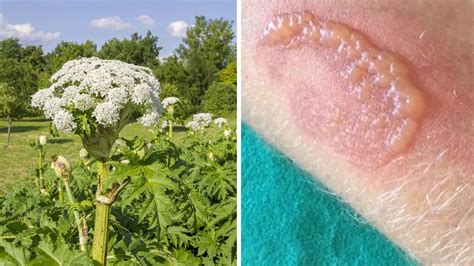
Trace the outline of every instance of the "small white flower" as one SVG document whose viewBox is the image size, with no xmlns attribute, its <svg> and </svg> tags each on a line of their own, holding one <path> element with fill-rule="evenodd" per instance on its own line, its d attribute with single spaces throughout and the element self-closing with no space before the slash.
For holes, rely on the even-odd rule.
<svg viewBox="0 0 474 266">
<path fill-rule="evenodd" d="M 95 105 L 95 100 L 88 94 L 79 94 L 72 100 L 75 108 L 83 112 L 93 108 Z"/>
<path fill-rule="evenodd" d="M 41 135 L 39 138 L 39 142 L 41 146 L 42 144 L 42 146 L 46 144 L 47 142 L 47 137 L 45 135 Z"/>
<path fill-rule="evenodd" d="M 85 148 L 81 148 L 80 152 L 79 153 L 80 158 L 84 159 L 88 156 L 88 152 Z"/>
<path fill-rule="evenodd" d="M 53 98 L 53 89 L 49 88 L 45 88 L 47 89 L 42 89 L 38 91 L 34 94 L 32 96 L 31 104 L 34 108 L 35 107 L 43 109 L 45 102 L 51 98 L 52 96 Z"/>
<path fill-rule="evenodd" d="M 125 160 L 119 161 L 123 164 L 128 164 L 131 162 L 127 159 Z"/>
<path fill-rule="evenodd" d="M 106 98 L 106 101 L 112 102 L 121 107 L 128 102 L 128 93 L 126 89 L 121 87 L 116 87 L 118 88 L 114 88 L 108 91 Z"/>
<path fill-rule="evenodd" d="M 161 128 L 165 128 L 168 127 L 168 121 L 166 120 L 162 122 L 161 127 Z"/>
<path fill-rule="evenodd" d="M 173 105 L 179 102 L 180 101 L 179 98 L 175 97 L 169 97 L 165 98 L 162 102 L 162 105 L 165 110 L 168 106 Z"/>
<path fill-rule="evenodd" d="M 79 87 L 75 86 L 70 86 L 66 88 L 65 87 L 62 98 L 66 99 L 67 103 L 73 103 L 74 99 L 80 95 L 81 90 Z"/>
<path fill-rule="evenodd" d="M 214 119 L 213 122 L 215 124 L 220 128 L 222 126 L 226 124 L 227 124 L 227 120 L 225 118 L 221 117 Z"/>
<path fill-rule="evenodd" d="M 138 119 L 138 123 L 139 122 L 146 127 L 152 127 L 156 125 L 159 119 L 159 113 L 155 111 L 152 111 L 147 113 Z"/>
<path fill-rule="evenodd" d="M 227 138 L 231 136 L 232 132 L 232 131 L 227 129 L 225 130 L 224 131 L 224 137 Z"/>
<path fill-rule="evenodd" d="M 66 100 L 62 98 L 54 97 L 49 97 L 51 98 L 47 99 L 45 103 L 43 108 L 46 118 L 53 118 L 58 112 L 62 110 L 66 103 Z"/>
<path fill-rule="evenodd" d="M 202 127 L 206 127 L 210 125 L 212 121 L 212 114 L 208 113 L 199 113 L 194 115 L 193 116 L 193 120 L 199 122 L 200 126 Z"/>
<path fill-rule="evenodd" d="M 153 97 L 153 92 L 151 87 L 147 84 L 138 84 L 133 90 L 132 97 L 132 101 L 136 104 L 144 104 L 151 101 Z"/>
<path fill-rule="evenodd" d="M 60 110 L 55 114 L 53 119 L 53 123 L 58 130 L 62 132 L 67 134 L 71 133 L 75 130 L 77 125 L 74 121 L 74 118 L 72 114 L 64 110 Z"/>
<path fill-rule="evenodd" d="M 191 129 L 192 131 L 196 131 L 200 129 L 200 123 L 197 121 L 191 120 L 193 121 L 189 121 L 186 125 L 186 127 Z"/>
<path fill-rule="evenodd" d="M 120 115 L 120 111 L 118 107 L 112 102 L 103 102 L 99 104 L 98 104 L 92 114 L 92 116 L 96 118 L 97 122 L 101 125 L 106 126 L 110 126 L 114 125 L 119 121 Z"/>
</svg>

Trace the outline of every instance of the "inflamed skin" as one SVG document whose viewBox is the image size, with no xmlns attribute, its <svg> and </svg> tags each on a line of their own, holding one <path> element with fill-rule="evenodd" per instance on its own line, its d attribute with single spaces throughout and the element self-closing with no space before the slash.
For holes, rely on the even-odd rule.
<svg viewBox="0 0 474 266">
<path fill-rule="evenodd" d="M 473 52 L 472 1 L 422 0 L 418 1 L 348 0 L 276 0 L 272 1 L 246 0 L 242 2 L 241 70 L 242 84 L 242 118 L 260 135 L 347 202 L 373 225 L 415 258 L 422 264 L 443 264 L 470 265 L 474 262 L 472 239 L 473 232 L 474 202 L 474 147 L 474 97 L 472 69 Z"/>
<path fill-rule="evenodd" d="M 304 76 L 288 78 L 284 90 L 296 96 L 290 97 L 292 109 L 299 118 L 297 122 L 307 135 L 329 143 L 336 151 L 347 154 L 349 158 L 354 164 L 370 168 L 380 167 L 389 162 L 397 155 L 407 150 L 416 137 L 419 125 L 423 120 L 423 115 L 427 102 L 422 92 L 411 78 L 409 68 L 396 54 L 377 47 L 371 43 L 368 37 L 344 24 L 328 20 L 322 20 L 308 11 L 278 14 L 268 21 L 261 35 L 260 45 L 273 47 L 280 50 L 313 49 L 334 61 L 334 71 L 338 73 L 334 78 L 340 80 L 340 85 L 330 93 L 320 92 L 330 89 L 318 83 L 314 84 Z M 275 80 L 281 84 L 281 79 L 286 73 L 275 74 Z M 319 98 L 318 103 L 309 100 Z M 311 62 L 301 62 L 306 65 Z M 275 71 L 272 66 L 269 71 Z"/>
</svg>

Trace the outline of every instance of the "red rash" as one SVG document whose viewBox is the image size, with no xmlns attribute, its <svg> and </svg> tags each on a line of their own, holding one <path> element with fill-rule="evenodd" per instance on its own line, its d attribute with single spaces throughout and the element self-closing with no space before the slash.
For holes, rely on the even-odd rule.
<svg viewBox="0 0 474 266">
<path fill-rule="evenodd" d="M 378 168 L 385 165 L 401 154 L 410 149 L 417 136 L 428 102 L 422 90 L 418 88 L 410 73 L 410 67 L 405 64 L 404 59 L 391 52 L 375 46 L 364 34 L 341 23 L 320 19 L 308 11 L 278 14 L 269 20 L 261 35 L 260 46 L 271 48 L 273 54 L 280 58 L 272 58 L 268 70 L 275 86 L 287 94 L 294 122 L 307 136 L 326 143 L 336 151 L 347 156 L 354 165 L 366 168 Z M 311 65 L 317 66 L 312 72 Z"/>
</svg>

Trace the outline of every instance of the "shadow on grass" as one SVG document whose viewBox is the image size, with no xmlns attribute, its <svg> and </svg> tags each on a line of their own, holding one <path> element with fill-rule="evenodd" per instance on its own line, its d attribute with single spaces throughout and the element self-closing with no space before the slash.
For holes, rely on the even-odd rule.
<svg viewBox="0 0 474 266">
<path fill-rule="evenodd" d="M 183 126 L 173 126 L 173 132 L 185 132 L 189 130 L 189 129 Z"/>
<path fill-rule="evenodd" d="M 73 140 L 71 139 L 52 139 L 48 141 L 52 144 L 60 144 L 73 142 Z"/>
<path fill-rule="evenodd" d="M 16 126 L 13 124 L 12 123 L 11 132 L 12 133 L 19 133 L 23 132 L 34 131 L 39 129 L 43 127 L 39 126 Z M 0 127 L 0 133 L 7 133 L 8 131 L 8 127 Z"/>
</svg>

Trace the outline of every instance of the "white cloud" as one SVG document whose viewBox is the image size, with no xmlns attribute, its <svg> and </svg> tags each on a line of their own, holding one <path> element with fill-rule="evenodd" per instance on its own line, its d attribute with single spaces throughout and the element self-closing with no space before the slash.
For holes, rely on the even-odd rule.
<svg viewBox="0 0 474 266">
<path fill-rule="evenodd" d="M 0 39 L 11 38 L 17 38 L 24 42 L 29 43 L 34 43 L 43 44 L 52 42 L 56 40 L 60 37 L 60 32 L 49 32 L 37 31 L 33 25 L 29 23 L 19 24 L 8 24 L 5 19 L 3 13 L 0 13 Z"/>
<path fill-rule="evenodd" d="M 168 29 L 168 30 L 173 37 L 184 37 L 186 36 L 186 32 L 189 26 L 185 21 L 179 20 L 177 21 L 175 21 L 169 24 Z"/>
<path fill-rule="evenodd" d="M 123 31 L 131 28 L 132 27 L 130 23 L 123 21 L 120 17 L 116 16 L 112 17 L 109 17 L 101 18 L 91 21 L 90 25 L 95 28 L 105 29 L 117 31 Z"/>
<path fill-rule="evenodd" d="M 143 26 L 148 29 L 149 29 L 155 26 L 156 25 L 156 21 L 155 23 L 154 19 L 147 15 L 141 15 L 137 18 Z"/>
</svg>

